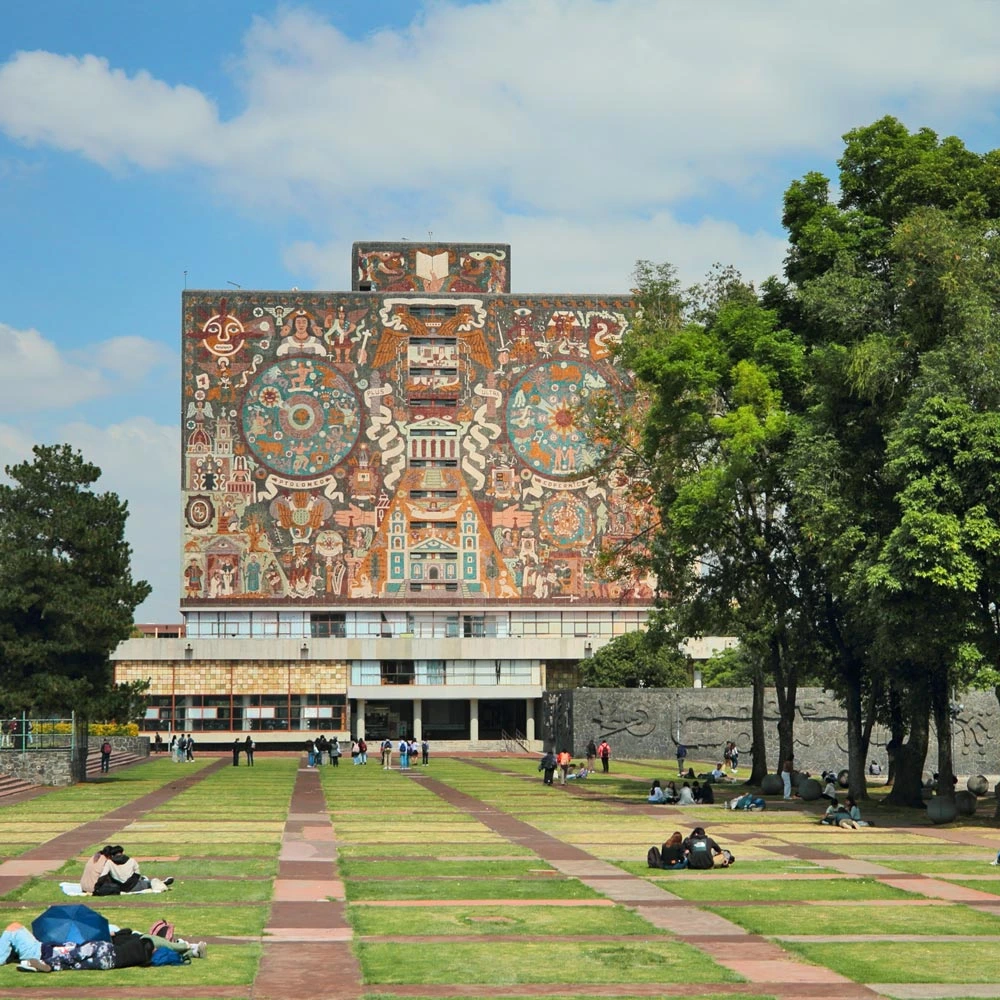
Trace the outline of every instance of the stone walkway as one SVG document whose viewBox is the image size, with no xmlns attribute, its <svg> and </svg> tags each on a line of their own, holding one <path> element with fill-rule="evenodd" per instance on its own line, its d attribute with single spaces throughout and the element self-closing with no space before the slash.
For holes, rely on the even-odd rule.
<svg viewBox="0 0 1000 1000">
<path fill-rule="evenodd" d="M 915 934 L 756 935 L 706 908 L 713 903 L 679 898 L 658 880 L 631 874 L 516 817 L 417 770 L 407 777 L 514 845 L 527 848 L 562 875 L 577 878 L 602 896 L 598 899 L 499 899 L 366 901 L 368 907 L 556 906 L 604 909 L 621 902 L 654 927 L 667 932 L 747 980 L 741 983 L 677 983 L 614 985 L 549 984 L 483 988 L 480 984 L 362 986 L 360 968 L 352 950 L 353 931 L 347 919 L 344 887 L 337 868 L 337 841 L 318 771 L 299 766 L 284 826 L 272 901 L 264 933 L 262 959 L 252 988 L 187 986 L 127 989 L 128 997 L 158 1000 L 211 997 L 254 1000 L 357 1000 L 366 992 L 435 998 L 471 995 L 509 996 L 668 996 L 764 994 L 787 1000 L 818 998 L 869 1000 L 882 996 L 911 1000 L 946 1000 L 950 998 L 1000 998 L 999 984 L 858 984 L 822 966 L 812 965 L 782 947 L 782 942 L 918 942 L 941 940 L 997 946 L 1000 936 L 949 935 L 932 938 Z M 960 902 L 992 915 L 1000 915 L 1000 896 L 957 885 L 937 876 L 902 873 L 877 862 L 842 857 L 833 849 L 780 843 L 781 831 L 767 830 L 768 848 L 790 859 L 819 863 L 837 871 L 781 875 L 790 880 L 829 881 L 846 875 L 872 878 L 911 894 L 907 900 L 867 900 L 859 905 L 925 907 Z M 33 876 L 47 874 L 132 823 L 229 763 L 224 757 L 0 865 L 0 892 L 9 892 Z M 950 840 L 957 846 L 990 847 L 997 837 L 987 831 L 914 827 L 901 832 Z M 57 989 L 58 997 L 106 999 L 108 990 L 83 978 L 84 986 Z M 425 943 L 440 947 L 465 938 L 400 935 L 377 938 L 386 943 Z M 724 906 L 815 906 L 810 900 L 726 901 Z M 621 940 L 612 933 L 564 936 L 563 941 L 598 944 Z M 477 943 L 543 940 L 536 936 L 476 935 Z M 36 982 L 24 988 L 3 991 L 1 997 L 40 996 Z M 725 876 L 729 880 L 774 879 L 773 875 L 740 872 L 737 868 Z M 660 937 L 636 935 L 627 940 L 649 944 L 664 942 Z M 823 901 L 822 906 L 859 906 L 857 900 Z M 700 873 L 677 873 L 672 879 L 698 878 Z M 951 877 L 982 880 L 980 875 Z M 386 857 L 373 849 L 372 859 Z"/>
</svg>

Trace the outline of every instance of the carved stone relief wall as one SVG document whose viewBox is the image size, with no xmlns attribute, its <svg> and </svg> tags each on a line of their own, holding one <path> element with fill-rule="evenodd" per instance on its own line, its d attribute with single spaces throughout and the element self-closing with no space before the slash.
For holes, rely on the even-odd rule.
<svg viewBox="0 0 1000 1000">
<path fill-rule="evenodd" d="M 580 689 L 547 695 L 545 740 L 560 747 L 566 745 L 577 755 L 581 755 L 589 739 L 607 739 L 615 757 L 674 760 L 678 741 L 685 743 L 692 761 L 719 762 L 725 742 L 736 741 L 744 764 L 749 764 L 752 740 L 751 689 L 704 689 Z M 794 731 L 796 763 L 803 770 L 841 769 L 847 762 L 846 714 L 832 692 L 812 688 L 799 690 Z M 963 707 L 956 721 L 954 737 L 955 771 L 960 774 L 1000 773 L 1000 751 L 995 740 L 1000 706 L 992 692 L 967 692 L 959 699 Z M 778 708 L 773 690 L 768 691 L 765 703 L 766 758 L 771 772 L 776 766 Z M 890 738 L 888 728 L 877 726 L 873 733 L 870 757 L 887 767 L 886 744 Z M 926 766 L 928 773 L 936 770 L 937 744 L 933 728 Z"/>
</svg>

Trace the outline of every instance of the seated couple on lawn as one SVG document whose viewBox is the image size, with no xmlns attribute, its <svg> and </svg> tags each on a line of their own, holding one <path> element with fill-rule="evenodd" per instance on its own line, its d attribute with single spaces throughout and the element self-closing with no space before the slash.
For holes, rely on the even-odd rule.
<svg viewBox="0 0 1000 1000">
<path fill-rule="evenodd" d="M 653 846 L 646 855 L 649 867 L 676 870 L 687 868 L 696 869 L 707 869 L 715 867 L 728 867 L 736 860 L 730 851 L 722 849 L 700 826 L 695 828 L 687 838 L 682 838 L 680 831 L 675 831 L 659 850 Z"/>
<path fill-rule="evenodd" d="M 107 845 L 90 858 L 86 863 L 80 881 L 81 890 L 85 893 L 99 896 L 148 891 L 162 891 L 174 883 L 172 876 L 162 880 L 155 878 L 147 878 L 140 873 L 138 863 L 123 852 L 123 847 L 119 845 Z"/>
<path fill-rule="evenodd" d="M 831 825 L 843 828 L 856 829 L 874 825 L 862 819 L 859 807 L 853 798 L 848 797 L 843 805 L 835 800 L 829 805 L 820 821 L 821 825 Z"/>
</svg>

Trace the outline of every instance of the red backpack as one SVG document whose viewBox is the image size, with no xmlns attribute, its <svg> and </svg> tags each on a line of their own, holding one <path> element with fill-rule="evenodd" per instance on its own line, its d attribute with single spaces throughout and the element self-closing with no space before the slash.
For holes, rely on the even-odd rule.
<svg viewBox="0 0 1000 1000">
<path fill-rule="evenodd" d="M 175 929 L 173 924 L 161 918 L 153 924 L 149 932 L 151 936 L 164 938 L 169 941 L 175 941 L 174 935 Z"/>
</svg>

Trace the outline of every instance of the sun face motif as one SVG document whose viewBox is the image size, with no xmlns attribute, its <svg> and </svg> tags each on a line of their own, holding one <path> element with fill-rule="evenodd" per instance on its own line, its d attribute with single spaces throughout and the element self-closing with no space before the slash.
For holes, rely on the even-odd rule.
<svg viewBox="0 0 1000 1000">
<path fill-rule="evenodd" d="M 506 410 L 507 430 L 516 455 L 529 469 L 547 477 L 558 479 L 576 479 L 588 475 L 605 456 L 606 448 L 592 439 L 589 429 L 588 404 L 594 393 L 614 391 L 608 379 L 596 366 L 570 361 L 544 363 L 529 371 L 512 390 Z"/>
</svg>

